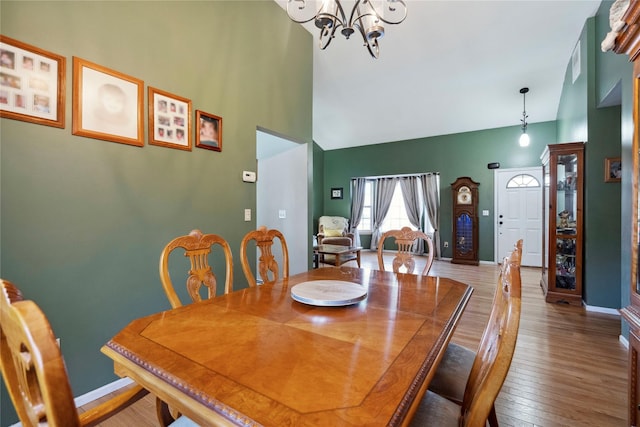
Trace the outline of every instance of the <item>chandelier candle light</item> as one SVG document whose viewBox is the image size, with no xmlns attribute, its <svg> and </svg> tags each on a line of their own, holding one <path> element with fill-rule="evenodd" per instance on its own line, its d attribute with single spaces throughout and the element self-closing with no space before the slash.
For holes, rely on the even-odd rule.
<svg viewBox="0 0 640 427">
<path fill-rule="evenodd" d="M 327 48 L 335 36 L 336 31 L 342 27 L 341 33 L 347 40 L 356 30 L 361 34 L 364 44 L 373 58 L 378 58 L 379 54 L 378 40 L 384 36 L 384 24 L 399 24 L 405 20 L 407 13 L 407 8 L 404 0 L 356 0 L 348 20 L 340 0 L 288 0 L 287 7 L 288 16 L 296 23 L 306 23 L 313 20 L 316 27 L 320 29 L 319 45 L 322 50 Z"/>
<path fill-rule="evenodd" d="M 526 92 L 527 94 L 530 88 L 524 88 L 520 89 L 520 92 L 523 96 L 523 118 L 521 119 L 522 125 L 522 133 L 519 140 L 519 144 L 521 147 L 525 147 L 529 145 L 530 141 L 529 135 L 527 133 L 527 124 L 526 119 L 529 117 L 526 113 Z"/>
</svg>

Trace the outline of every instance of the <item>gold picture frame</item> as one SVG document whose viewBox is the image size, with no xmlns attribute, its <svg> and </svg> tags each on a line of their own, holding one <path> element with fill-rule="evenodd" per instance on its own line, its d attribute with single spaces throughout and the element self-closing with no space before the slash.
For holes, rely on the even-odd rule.
<svg viewBox="0 0 640 427">
<path fill-rule="evenodd" d="M 196 122 L 197 126 L 196 133 L 196 147 L 221 152 L 222 150 L 222 117 L 207 113 L 200 110 L 196 110 Z"/>
<path fill-rule="evenodd" d="M 148 124 L 149 144 L 188 151 L 192 151 L 192 125 L 191 121 L 192 103 L 190 100 L 152 87 L 148 87 Z"/>
<path fill-rule="evenodd" d="M 142 147 L 144 143 L 143 116 L 144 81 L 77 57 L 73 57 L 73 134 L 103 140 Z"/>
<path fill-rule="evenodd" d="M 0 35 L 0 117 L 61 128 L 65 128 L 66 58 L 62 56 L 19 41 L 5 36 Z"/>
<path fill-rule="evenodd" d="M 621 182 L 621 157 L 616 157 L 614 158 L 605 158 L 604 173 L 605 174 L 604 179 L 605 183 L 616 182 Z"/>
</svg>

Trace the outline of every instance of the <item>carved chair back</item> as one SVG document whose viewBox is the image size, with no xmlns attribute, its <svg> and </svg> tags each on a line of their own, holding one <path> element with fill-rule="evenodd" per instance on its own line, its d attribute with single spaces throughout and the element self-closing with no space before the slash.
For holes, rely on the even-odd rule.
<svg viewBox="0 0 640 427">
<path fill-rule="evenodd" d="M 204 234 L 199 230 L 195 229 L 185 236 L 178 237 L 169 242 L 163 250 L 160 257 L 159 270 L 161 281 L 166 294 L 173 308 L 183 306 L 175 290 L 169 272 L 169 258 L 174 249 L 181 248 L 185 250 L 184 256 L 189 258 L 191 266 L 186 279 L 186 287 L 192 302 L 202 301 L 200 292 L 202 286 L 207 286 L 207 299 L 216 296 L 217 290 L 217 278 L 209 263 L 209 258 L 214 247 L 219 246 L 223 250 L 226 274 L 224 285 L 224 294 L 232 292 L 233 274 L 233 265 L 231 249 L 225 239 L 215 234 Z"/>
<path fill-rule="evenodd" d="M 413 250 L 414 244 L 418 239 L 422 239 L 427 243 L 428 253 L 426 263 L 422 271 L 421 275 L 427 275 L 433 263 L 434 253 L 433 241 L 428 235 L 421 231 L 413 230 L 407 226 L 399 230 L 390 230 L 384 233 L 381 238 L 379 243 L 377 252 L 379 269 L 385 271 L 383 251 L 386 238 L 394 238 L 397 246 L 397 251 L 394 256 L 392 262 L 393 271 L 397 273 L 402 271 L 403 266 L 406 273 L 412 274 L 415 269 L 415 259 L 413 255 Z"/>
<path fill-rule="evenodd" d="M 242 267 L 249 286 L 256 286 L 257 282 L 256 278 L 249 263 L 247 251 L 250 242 L 253 241 L 259 250 L 258 274 L 261 280 L 265 283 L 272 283 L 280 279 L 280 268 L 272 250 L 276 237 L 279 241 L 281 246 L 282 256 L 282 278 L 289 278 L 289 263 L 288 250 L 285 238 L 279 230 L 273 229 L 267 229 L 264 225 L 255 230 L 251 231 L 245 235 L 241 243 L 240 252 Z"/>
</svg>

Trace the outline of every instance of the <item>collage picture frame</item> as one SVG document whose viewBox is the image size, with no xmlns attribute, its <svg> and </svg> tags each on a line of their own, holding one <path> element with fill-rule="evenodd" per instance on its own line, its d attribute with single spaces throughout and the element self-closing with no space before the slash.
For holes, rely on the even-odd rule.
<svg viewBox="0 0 640 427">
<path fill-rule="evenodd" d="M 148 91 L 148 122 L 149 144 L 188 151 L 192 151 L 191 122 L 192 105 L 191 100 L 149 86 Z"/>
<path fill-rule="evenodd" d="M 0 35 L 0 117 L 7 118 L 61 128 L 65 128 L 66 58 L 62 56 L 8 37 Z"/>
</svg>

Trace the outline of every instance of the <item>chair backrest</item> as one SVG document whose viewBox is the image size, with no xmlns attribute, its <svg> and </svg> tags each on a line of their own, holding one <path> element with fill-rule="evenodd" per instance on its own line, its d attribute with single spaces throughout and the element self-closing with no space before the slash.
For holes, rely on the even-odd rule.
<svg viewBox="0 0 640 427">
<path fill-rule="evenodd" d="M 280 241 L 282 252 L 282 278 L 289 278 L 289 263 L 288 250 L 285 238 L 281 232 L 275 229 L 268 229 L 264 226 L 260 226 L 257 230 L 251 231 L 245 235 L 241 243 L 240 252 L 242 267 L 249 286 L 256 286 L 257 282 L 256 278 L 249 263 L 247 252 L 247 248 L 250 241 L 255 241 L 256 246 L 260 252 L 258 266 L 258 272 L 261 280 L 265 283 L 272 283 L 280 279 L 279 266 L 272 251 L 275 237 Z"/>
<path fill-rule="evenodd" d="M 422 271 L 422 275 L 427 275 L 433 263 L 434 255 L 434 249 L 432 239 L 422 231 L 414 230 L 408 227 L 404 227 L 399 230 L 390 230 L 384 233 L 379 241 L 377 250 L 379 269 L 385 271 L 383 252 L 384 248 L 385 239 L 390 238 L 394 238 L 397 246 L 397 251 L 394 256 L 392 263 L 394 273 L 401 272 L 401 268 L 404 267 L 406 273 L 412 274 L 415 268 L 415 260 L 412 251 L 416 240 L 421 239 L 426 241 L 428 249 L 428 254 L 425 266 Z"/>
<path fill-rule="evenodd" d="M 339 235 L 343 236 L 347 235 L 349 231 L 348 228 L 348 219 L 343 217 L 337 216 L 321 216 L 318 221 L 318 233 L 323 234 L 327 237 L 338 237 L 337 234 L 342 233 Z"/>
<path fill-rule="evenodd" d="M 461 410 L 462 424 L 466 427 L 484 427 L 488 416 L 508 373 L 515 349 L 518 333 L 521 309 L 521 283 L 520 266 L 522 251 L 522 240 L 519 240 L 510 256 L 504 259 L 498 279 L 498 287 L 495 293 L 489 320 L 482 336 L 466 387 Z"/>
<path fill-rule="evenodd" d="M 189 257 L 191 265 L 186 281 L 187 291 L 193 302 L 202 300 L 200 293 L 202 284 L 208 288 L 207 299 L 216 296 L 217 284 L 217 279 L 209 263 L 209 257 L 214 246 L 219 245 L 223 252 L 225 259 L 226 276 L 224 290 L 225 294 L 232 291 L 233 275 L 233 265 L 231 249 L 226 240 L 215 234 L 204 234 L 198 229 L 190 231 L 189 235 L 177 237 L 167 244 L 160 255 L 159 271 L 162 284 L 170 303 L 173 308 L 183 306 L 174 288 L 169 271 L 169 259 L 172 251 L 177 248 L 185 249 L 184 257 Z"/>
<path fill-rule="evenodd" d="M 49 323 L 44 314 L 33 301 L 23 300 L 20 293 L 14 285 L 7 281 L 1 280 L 0 311 L 0 367 L 15 409 L 24 426 L 37 426 L 41 425 L 56 426 L 79 426 L 79 420 L 64 361 Z"/>
</svg>

